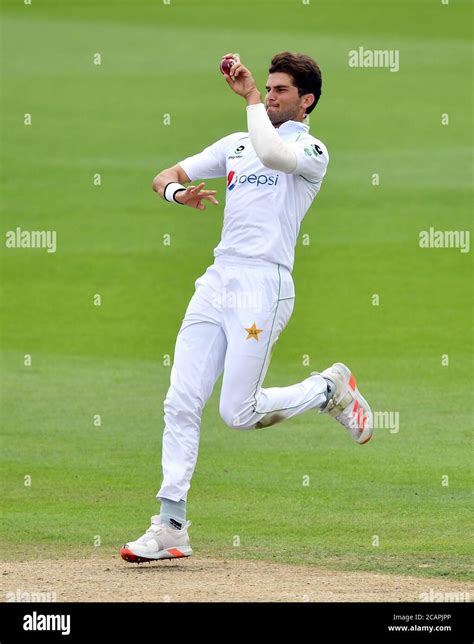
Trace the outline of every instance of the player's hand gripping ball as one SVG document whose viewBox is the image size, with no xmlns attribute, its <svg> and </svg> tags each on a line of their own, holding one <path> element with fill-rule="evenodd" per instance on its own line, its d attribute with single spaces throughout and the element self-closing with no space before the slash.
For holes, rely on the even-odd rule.
<svg viewBox="0 0 474 644">
<path fill-rule="evenodd" d="M 230 75 L 232 67 L 235 63 L 236 62 L 233 56 L 226 55 L 221 61 L 220 64 L 220 70 L 223 75 Z"/>
</svg>

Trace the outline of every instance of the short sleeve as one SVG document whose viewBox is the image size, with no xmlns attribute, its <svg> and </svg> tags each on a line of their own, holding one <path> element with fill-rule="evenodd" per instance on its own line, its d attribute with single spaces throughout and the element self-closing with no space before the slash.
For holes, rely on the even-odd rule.
<svg viewBox="0 0 474 644">
<path fill-rule="evenodd" d="M 235 136 L 235 134 L 225 137 L 212 144 L 197 154 L 186 158 L 178 163 L 192 181 L 199 179 L 208 179 L 226 177 L 226 153 L 229 143 Z"/>
<path fill-rule="evenodd" d="M 327 148 L 322 142 L 316 139 L 310 139 L 287 144 L 295 151 L 297 158 L 297 166 L 293 173 L 303 176 L 307 180 L 315 183 L 321 181 L 325 176 L 329 159 Z"/>
</svg>

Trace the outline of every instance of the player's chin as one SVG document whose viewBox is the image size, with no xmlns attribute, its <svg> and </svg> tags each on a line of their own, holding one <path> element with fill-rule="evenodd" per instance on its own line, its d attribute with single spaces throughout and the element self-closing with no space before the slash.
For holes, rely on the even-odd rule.
<svg viewBox="0 0 474 644">
<path fill-rule="evenodd" d="M 277 121 L 278 121 L 278 112 L 276 108 L 272 107 L 266 107 L 267 115 L 273 124 L 274 123 Z"/>
</svg>

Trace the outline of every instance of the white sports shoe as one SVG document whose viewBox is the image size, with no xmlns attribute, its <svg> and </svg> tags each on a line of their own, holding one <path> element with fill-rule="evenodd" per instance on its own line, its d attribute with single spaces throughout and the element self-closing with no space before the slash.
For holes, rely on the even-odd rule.
<svg viewBox="0 0 474 644">
<path fill-rule="evenodd" d="M 335 390 L 325 407 L 321 409 L 319 413 L 328 413 L 346 428 L 357 443 L 364 444 L 371 439 L 373 431 L 373 415 L 370 407 L 358 390 L 355 378 L 348 367 L 342 363 L 336 363 L 319 374 L 334 383 Z"/>
<path fill-rule="evenodd" d="M 192 524 L 188 520 L 180 530 L 178 530 L 165 523 L 162 523 L 159 515 L 155 515 L 151 517 L 151 525 L 144 535 L 135 541 L 124 544 L 120 551 L 121 557 L 125 560 L 132 563 L 139 563 L 146 561 L 187 557 L 192 555 L 187 529 Z"/>
</svg>

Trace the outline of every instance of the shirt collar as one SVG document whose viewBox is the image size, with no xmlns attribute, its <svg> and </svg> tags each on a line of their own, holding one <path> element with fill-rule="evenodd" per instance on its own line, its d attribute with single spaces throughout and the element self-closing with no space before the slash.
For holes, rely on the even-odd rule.
<svg viewBox="0 0 474 644">
<path fill-rule="evenodd" d="M 309 126 L 303 122 L 299 122 L 290 120 L 282 124 L 278 129 L 279 132 L 284 131 L 282 132 L 291 131 L 300 131 L 309 132 Z"/>
</svg>

